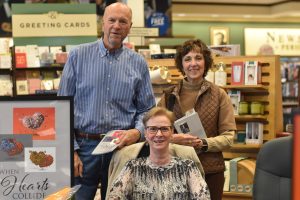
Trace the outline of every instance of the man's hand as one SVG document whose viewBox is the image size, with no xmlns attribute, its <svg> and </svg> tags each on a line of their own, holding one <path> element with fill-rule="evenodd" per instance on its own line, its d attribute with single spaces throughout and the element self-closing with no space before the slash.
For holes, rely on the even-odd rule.
<svg viewBox="0 0 300 200">
<path fill-rule="evenodd" d="M 178 133 L 180 134 L 173 134 L 171 141 L 173 143 L 183 145 L 195 147 L 200 145 L 201 144 L 201 140 L 197 137 L 189 134 Z"/>
<path fill-rule="evenodd" d="M 80 177 L 84 176 L 82 175 L 83 169 L 83 164 L 77 152 L 75 150 L 74 153 L 74 176 L 76 177 L 80 176 Z"/>
<path fill-rule="evenodd" d="M 139 130 L 135 129 L 128 129 L 130 130 L 125 130 L 122 132 L 120 137 L 118 141 L 114 142 L 117 144 L 119 144 L 118 148 L 120 149 L 124 147 L 125 146 L 127 146 L 137 142 L 140 138 L 141 136 L 141 132 L 140 134 Z"/>
</svg>

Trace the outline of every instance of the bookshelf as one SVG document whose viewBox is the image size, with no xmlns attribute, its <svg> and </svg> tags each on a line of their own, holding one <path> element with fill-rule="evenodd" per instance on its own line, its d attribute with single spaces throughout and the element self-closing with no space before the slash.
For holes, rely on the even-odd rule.
<svg viewBox="0 0 300 200">
<path fill-rule="evenodd" d="M 282 92 L 282 96 L 283 104 L 282 102 L 283 110 L 283 118 L 284 128 L 287 133 L 289 131 L 287 127 L 289 127 L 292 123 L 293 125 L 293 116 L 291 113 L 292 109 L 299 106 L 300 105 L 298 99 L 299 101 L 300 96 L 299 95 L 299 87 L 300 61 L 300 57 L 298 56 L 283 56 L 280 58 L 281 72 Z"/>
<path fill-rule="evenodd" d="M 226 67 L 227 77 L 227 86 L 223 89 L 232 89 L 239 90 L 243 93 L 244 101 L 255 101 L 264 102 L 265 110 L 263 115 L 240 115 L 236 116 L 237 130 L 245 130 L 245 122 L 256 121 L 264 123 L 264 131 L 263 129 L 264 136 L 263 138 L 264 142 L 272 139 L 276 138 L 276 134 L 283 131 L 282 101 L 282 97 L 280 69 L 280 56 L 239 56 L 237 57 L 218 57 L 214 59 L 215 63 L 221 62 L 225 63 Z M 236 86 L 231 84 L 231 63 L 234 61 L 240 61 L 244 62 L 249 60 L 253 61 L 260 61 L 262 68 L 262 83 L 258 85 L 248 86 L 242 85 Z M 254 149 L 250 152 L 246 152 L 242 150 L 244 148 L 232 148 L 228 151 L 224 152 L 224 157 L 228 159 L 233 158 L 238 154 L 240 156 L 245 156 L 255 158 L 260 148 Z M 245 145 L 245 150 L 249 147 Z"/>
</svg>

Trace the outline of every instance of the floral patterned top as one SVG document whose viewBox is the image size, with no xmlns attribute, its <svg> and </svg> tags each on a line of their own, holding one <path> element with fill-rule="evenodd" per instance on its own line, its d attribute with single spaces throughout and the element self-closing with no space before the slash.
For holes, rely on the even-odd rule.
<svg viewBox="0 0 300 200">
<path fill-rule="evenodd" d="M 209 191 L 206 183 L 202 177 L 200 171 L 192 160 L 175 157 L 171 157 L 171 162 L 164 166 L 158 166 L 152 163 L 149 158 L 143 157 L 128 161 L 118 177 L 114 182 L 108 196 L 108 199 L 121 200 L 119 199 L 134 200 L 204 200 L 210 199 Z"/>
</svg>

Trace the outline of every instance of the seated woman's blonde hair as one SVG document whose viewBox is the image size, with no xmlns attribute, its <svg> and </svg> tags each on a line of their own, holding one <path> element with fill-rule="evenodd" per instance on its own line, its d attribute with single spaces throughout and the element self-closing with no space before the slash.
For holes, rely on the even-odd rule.
<svg viewBox="0 0 300 200">
<path fill-rule="evenodd" d="M 170 111 L 165 108 L 161 107 L 155 107 L 153 108 L 146 113 L 143 118 L 143 123 L 145 127 L 146 125 L 146 124 L 150 118 L 154 117 L 155 116 L 166 116 L 170 121 L 173 126 L 174 120 L 175 122 L 175 117 L 173 113 L 173 112 Z"/>
</svg>

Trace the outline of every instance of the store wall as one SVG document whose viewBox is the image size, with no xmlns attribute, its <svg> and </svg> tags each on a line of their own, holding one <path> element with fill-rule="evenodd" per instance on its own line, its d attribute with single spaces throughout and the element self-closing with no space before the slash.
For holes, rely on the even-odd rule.
<svg viewBox="0 0 300 200">
<path fill-rule="evenodd" d="M 300 23 L 260 23 L 242 22 L 244 23 L 236 22 L 183 22 L 185 21 L 175 22 L 173 20 L 173 37 L 180 36 L 189 35 L 193 35 L 197 38 L 203 40 L 206 44 L 210 45 L 210 27 L 229 27 L 229 44 L 240 44 L 241 49 L 241 53 L 243 56 L 245 51 L 244 42 L 244 28 L 296 28 L 300 28 Z"/>
</svg>

